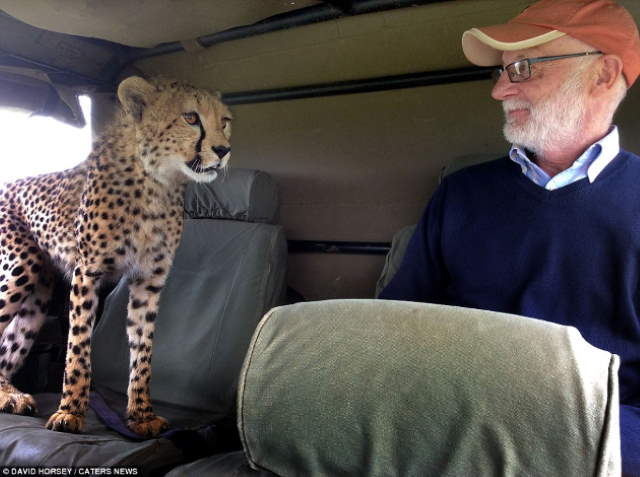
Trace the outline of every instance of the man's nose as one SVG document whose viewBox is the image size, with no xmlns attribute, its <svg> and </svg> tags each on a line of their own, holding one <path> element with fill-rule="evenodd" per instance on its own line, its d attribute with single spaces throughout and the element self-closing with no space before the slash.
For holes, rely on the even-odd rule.
<svg viewBox="0 0 640 477">
<path fill-rule="evenodd" d="M 508 77 L 508 73 L 503 70 L 493 88 L 491 95 L 495 100 L 502 101 L 516 94 L 516 88 L 515 84 L 510 81 Z"/>
</svg>

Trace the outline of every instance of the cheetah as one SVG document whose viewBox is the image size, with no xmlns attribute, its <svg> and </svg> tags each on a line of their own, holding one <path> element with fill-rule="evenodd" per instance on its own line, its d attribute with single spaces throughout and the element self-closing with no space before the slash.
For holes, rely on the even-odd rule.
<svg viewBox="0 0 640 477">
<path fill-rule="evenodd" d="M 69 330 L 62 395 L 59 407 L 46 424 L 47 429 L 68 432 L 82 432 L 88 402 L 91 377 L 90 348 L 98 301 L 98 287 L 106 281 L 125 275 L 129 281 L 130 293 L 126 325 L 130 352 L 130 366 L 126 415 L 128 428 L 143 436 L 156 436 L 169 426 L 167 421 L 153 412 L 150 395 L 152 344 L 159 299 L 180 240 L 183 222 L 183 192 L 188 181 L 210 182 L 224 169 L 230 158 L 231 113 L 217 95 L 174 80 L 131 77 L 120 83 L 117 92 L 122 108 L 112 126 L 95 143 L 87 159 L 72 169 L 14 181 L 0 190 L 0 411 L 18 414 L 34 414 L 37 410 L 34 398 L 11 385 L 11 378 L 29 351 L 45 318 L 52 290 L 53 273 L 57 267 L 71 281 Z"/>
</svg>

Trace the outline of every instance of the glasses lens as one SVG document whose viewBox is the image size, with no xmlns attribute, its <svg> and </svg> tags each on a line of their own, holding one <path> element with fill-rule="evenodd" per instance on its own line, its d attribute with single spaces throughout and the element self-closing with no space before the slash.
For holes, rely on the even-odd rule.
<svg viewBox="0 0 640 477">
<path fill-rule="evenodd" d="M 504 68 L 500 67 L 496 67 L 492 72 L 491 77 L 494 82 L 500 81 L 499 80 L 504 70 Z"/>
<path fill-rule="evenodd" d="M 513 63 L 507 66 L 506 69 L 512 82 L 520 82 L 525 80 L 530 77 L 530 71 L 529 64 L 527 60 L 522 60 Z"/>
</svg>

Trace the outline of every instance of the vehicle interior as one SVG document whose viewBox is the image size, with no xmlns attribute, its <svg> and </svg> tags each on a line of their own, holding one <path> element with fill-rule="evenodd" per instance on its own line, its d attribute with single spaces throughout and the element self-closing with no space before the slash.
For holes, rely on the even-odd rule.
<svg viewBox="0 0 640 477">
<path fill-rule="evenodd" d="M 117 85 L 128 76 L 165 76 L 217 92 L 233 113 L 232 157 L 228 173 L 208 185 L 187 189 L 183 239 L 163 299 L 154 354 L 153 404 L 173 423 L 171 433 L 151 440 L 128 435 L 106 416 L 122 414 L 128 359 L 124 331 L 127 291 L 122 282 L 103 290 L 102 311 L 94 333 L 94 388 L 105 409 L 93 407 L 83 434 L 53 433 L 42 428 L 59 399 L 66 346 L 69 287 L 60 279 L 47 323 L 15 383 L 35 396 L 40 412 L 34 417 L 0 414 L 0 466 L 91 467 L 148 475 L 435 475 L 521 475 L 508 466 L 525 449 L 534 449 L 530 475 L 619 475 L 615 428 L 616 357 L 588 346 L 579 336 L 551 326 L 518 324 L 507 315 L 496 314 L 490 340 L 486 341 L 483 312 L 375 301 L 377 292 L 397 267 L 407 240 L 442 176 L 465 165 L 504 156 L 509 148 L 502 135 L 503 111 L 490 94 L 494 69 L 469 65 L 461 49 L 461 33 L 472 27 L 503 22 L 521 12 L 531 0 L 162 0 L 135 2 L 120 0 L 0 0 L 0 106 L 48 116 L 80 128 L 86 122 L 77 97 L 90 96 L 92 134 L 96 139 L 107 129 L 118 106 Z M 639 88 L 631 89 L 616 117 L 623 149 L 640 151 Z M 518 401 L 518 369 L 532 368 L 531 386 L 539 385 L 539 410 L 514 418 L 505 402 Z M 545 382 L 559 357 L 587 363 L 553 375 L 557 388 Z M 541 360 L 520 351 L 551 342 L 558 344 Z M 521 433 L 523 426 L 534 430 L 529 439 L 504 447 L 504 435 Z M 488 419 L 505 423 L 489 440 L 480 431 Z M 581 421 L 569 417 L 585 401 L 595 410 Z M 448 337 L 465 335 L 454 344 L 468 351 L 447 355 Z M 524 338 L 507 349 L 500 346 L 517 328 Z M 640 3 L 630 0 L 619 1 L 640 21 Z M 565 409 L 567 418 L 550 419 L 548 409 Z M 467 375 L 437 371 L 463 365 Z M 514 384 L 497 388 L 485 385 L 498 379 Z M 436 361 L 426 350 L 442 350 L 443 362 Z M 481 409 L 468 403 L 480 401 L 494 403 Z M 477 439 L 487 443 L 478 449 L 469 444 Z M 428 372 L 415 364 L 429 361 Z M 466 404 L 451 404 L 463 395 Z M 558 446 L 574 451 L 558 454 Z"/>
</svg>

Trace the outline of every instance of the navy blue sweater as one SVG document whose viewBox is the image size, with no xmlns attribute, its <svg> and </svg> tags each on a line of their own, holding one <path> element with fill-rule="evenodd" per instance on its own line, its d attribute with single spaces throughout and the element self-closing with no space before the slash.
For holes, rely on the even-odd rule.
<svg viewBox="0 0 640 477">
<path fill-rule="evenodd" d="M 432 198 L 411 240 L 399 271 L 381 294 L 381 298 L 449 304 L 519 314 L 577 327 L 590 344 L 621 356 L 620 395 L 622 404 L 640 405 L 640 158 L 623 150 L 591 184 L 586 178 L 552 192 L 537 186 L 522 174 L 519 166 L 505 158 L 466 168 L 444 179 Z"/>
</svg>

